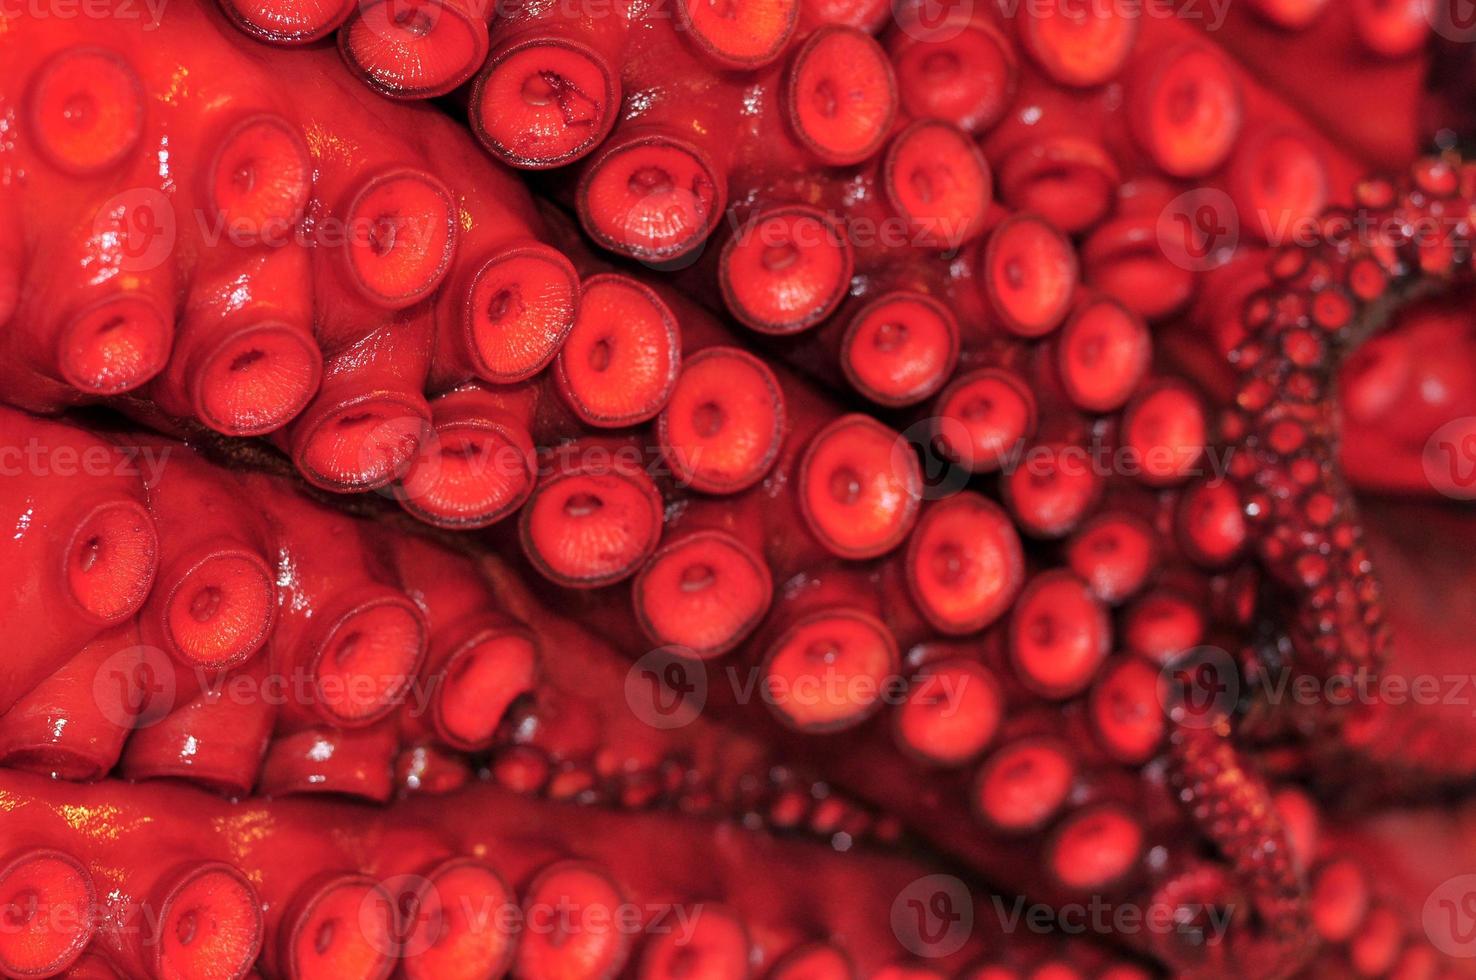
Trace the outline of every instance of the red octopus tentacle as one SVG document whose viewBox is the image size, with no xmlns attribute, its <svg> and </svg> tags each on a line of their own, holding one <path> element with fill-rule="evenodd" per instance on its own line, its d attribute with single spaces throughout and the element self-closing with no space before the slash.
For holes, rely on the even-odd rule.
<svg viewBox="0 0 1476 980">
<path fill-rule="evenodd" d="M 1242 314 L 1248 337 L 1231 356 L 1241 375 L 1234 406 L 1224 421 L 1225 432 L 1240 448 L 1230 470 L 1240 487 L 1261 564 L 1293 597 L 1288 637 L 1294 668 L 1328 682 L 1347 683 L 1361 673 L 1377 671 L 1387 657 L 1389 642 L 1381 591 L 1364 542 L 1355 500 L 1336 462 L 1340 421 L 1335 400 L 1335 372 L 1346 356 L 1381 326 L 1388 311 L 1410 293 L 1445 284 L 1466 273 L 1469 262 L 1469 185 L 1471 176 L 1454 158 L 1430 158 L 1417 163 L 1407 183 L 1367 180 L 1356 189 L 1359 213 L 1331 209 L 1321 217 L 1322 242 L 1311 249 L 1289 248 L 1273 254 L 1269 267 L 1272 285 L 1248 298 Z"/>
<path fill-rule="evenodd" d="M 1196 723 L 1176 726 L 1169 738 L 1172 783 L 1196 823 L 1229 863 L 1229 876 L 1203 864 L 1162 885 L 1156 898 L 1182 908 L 1191 894 L 1195 902 L 1216 905 L 1234 904 L 1243 894 L 1252 921 L 1240 931 L 1232 931 L 1224 948 L 1193 951 L 1180 941 L 1164 949 L 1165 957 L 1189 975 L 1213 975 L 1229 968 L 1242 975 L 1289 976 L 1314 950 L 1305 885 L 1295 865 L 1290 840 L 1265 782 L 1252 771 L 1232 741 L 1227 719 L 1207 725 Z M 1186 935 L 1183 931 L 1168 934 L 1170 944 Z"/>
</svg>

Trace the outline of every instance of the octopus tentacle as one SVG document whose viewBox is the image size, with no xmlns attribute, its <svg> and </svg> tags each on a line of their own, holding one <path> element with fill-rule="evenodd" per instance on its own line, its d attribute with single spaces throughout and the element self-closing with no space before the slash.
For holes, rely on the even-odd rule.
<svg viewBox="0 0 1476 980">
<path fill-rule="evenodd" d="M 1286 635 L 1292 667 L 1323 682 L 1329 691 L 1377 671 L 1388 656 L 1389 635 L 1379 581 L 1366 548 L 1354 497 L 1336 462 L 1340 422 L 1334 387 L 1337 369 L 1349 354 L 1382 327 L 1390 310 L 1417 294 L 1449 284 L 1470 271 L 1470 193 L 1474 173 L 1454 157 L 1418 161 L 1406 183 L 1372 178 L 1355 188 L 1357 211 L 1330 210 L 1322 216 L 1318 245 L 1287 248 L 1273 255 L 1269 265 L 1272 285 L 1247 299 L 1242 314 L 1248 337 L 1231 356 L 1240 376 L 1233 407 L 1227 411 L 1223 429 L 1240 450 L 1231 466 L 1256 542 L 1257 556 L 1272 580 L 1290 593 Z"/>
<path fill-rule="evenodd" d="M 1252 920 L 1217 950 L 1206 946 L 1194 951 L 1183 940 L 1194 932 L 1182 930 L 1169 934 L 1164 956 L 1187 975 L 1219 975 L 1229 967 L 1241 975 L 1286 976 L 1296 970 L 1314 950 L 1306 889 L 1294 860 L 1290 840 L 1265 781 L 1248 766 L 1232 740 L 1228 719 L 1220 718 L 1213 725 L 1179 724 L 1170 735 L 1170 776 L 1179 797 L 1207 839 L 1222 853 L 1229 867 L 1196 864 L 1161 886 L 1155 900 L 1176 908 L 1222 907 L 1233 911 L 1242 900 Z"/>
</svg>

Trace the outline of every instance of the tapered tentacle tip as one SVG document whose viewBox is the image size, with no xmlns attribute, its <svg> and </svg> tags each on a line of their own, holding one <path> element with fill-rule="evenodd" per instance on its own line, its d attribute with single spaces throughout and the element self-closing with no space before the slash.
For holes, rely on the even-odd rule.
<svg viewBox="0 0 1476 980">
<path fill-rule="evenodd" d="M 655 134 L 610 140 L 584 172 L 577 192 L 577 206 L 583 227 L 592 238 L 607 249 L 638 260 L 660 262 L 681 258 L 700 246 L 716 227 L 726 199 L 727 183 L 707 153 L 696 145 L 674 136 Z"/>
<path fill-rule="evenodd" d="M 394 709 L 407 692 L 420 667 L 426 651 L 427 631 L 424 615 L 407 596 L 398 593 L 374 590 L 327 626 L 325 635 L 312 654 L 311 672 L 316 694 L 316 710 L 327 720 L 344 726 L 363 726 L 381 718 Z"/>
<path fill-rule="evenodd" d="M 734 347 L 711 347 L 687 359 L 668 402 L 658 418 L 658 435 L 664 454 L 678 480 L 698 491 L 716 494 L 730 494 L 748 488 L 761 479 L 777 458 L 785 428 L 784 398 L 772 370 L 754 355 Z"/>
<path fill-rule="evenodd" d="M 389 0 L 360 0 L 355 14 L 338 33 L 339 48 L 346 65 L 372 87 L 390 98 L 421 99 L 447 94 L 471 77 L 484 63 L 489 44 L 487 23 L 472 3 L 455 0 L 423 0 L 412 5 Z"/>
<path fill-rule="evenodd" d="M 516 701 L 533 690 L 537 679 L 538 649 L 532 637 L 520 630 L 488 630 L 463 644 L 452 656 L 446 667 L 443 681 L 432 702 L 433 719 L 438 732 L 453 746 L 469 750 L 485 747 L 490 742 L 509 707 Z"/>
<path fill-rule="evenodd" d="M 870 400 L 889 407 L 912 405 L 934 394 L 952 374 L 959 355 L 959 327 L 951 310 L 925 294 L 903 291 L 884 294 L 858 311 L 849 323 L 842 341 L 840 357 L 842 369 L 853 386 Z"/>
<path fill-rule="evenodd" d="M 966 491 L 932 506 L 925 512 L 909 542 L 906 559 L 907 578 L 914 599 L 933 627 L 953 635 L 972 633 L 993 623 L 1010 608 L 1024 583 L 1024 557 L 1021 541 L 1007 513 L 988 499 Z"/>
<path fill-rule="evenodd" d="M 176 654 L 187 663 L 216 670 L 247 659 L 262 647 L 273 626 L 276 605 L 273 573 L 259 555 L 241 549 L 222 548 L 194 557 L 182 571 L 165 571 L 163 587 L 169 588 L 162 609 L 162 628 Z"/>
<path fill-rule="evenodd" d="M 74 857 L 61 851 L 33 849 L 19 854 L 0 867 L 0 973 L 13 978 L 50 977 L 62 973 L 76 961 L 90 941 L 95 925 L 96 897 L 91 873 Z"/>
<path fill-rule="evenodd" d="M 586 459 L 558 469 L 541 482 L 520 514 L 520 534 L 524 551 L 539 571 L 551 580 L 568 587 L 590 588 L 611 584 L 633 575 L 656 547 L 665 518 L 661 494 L 643 469 L 611 464 L 605 461 Z"/>
<path fill-rule="evenodd" d="M 791 206 L 766 210 L 756 217 L 725 243 L 720 262 L 720 284 L 726 306 L 742 323 L 762 333 L 793 334 L 814 326 L 835 310 L 849 289 L 853 266 L 852 251 L 844 231 L 825 213 L 809 206 Z"/>
<path fill-rule="evenodd" d="M 494 51 L 473 89 L 470 110 L 472 129 L 486 148 L 508 165 L 530 169 L 540 169 L 572 163 L 599 145 L 614 124 L 619 98 L 619 78 L 607 58 L 585 45 L 567 38 L 530 38 Z"/>
<path fill-rule="evenodd" d="M 654 417 L 666 403 L 677 380 L 680 363 L 681 332 L 675 316 L 655 292 L 632 278 L 618 274 L 601 274 L 584 281 L 576 322 L 554 364 L 559 390 L 575 413 L 588 424 L 604 428 L 629 426 Z"/>
<path fill-rule="evenodd" d="M 751 943 L 745 923 L 730 908 L 712 903 L 703 903 L 695 909 L 689 929 L 685 933 L 670 928 L 648 937 L 641 958 L 638 973 L 639 980 L 745 980 L 750 974 Z"/>
<path fill-rule="evenodd" d="M 29 121 L 36 146 L 50 164 L 68 173 L 87 176 L 115 168 L 141 142 L 146 116 L 142 84 L 136 72 L 120 54 L 104 48 L 78 47 L 61 51 L 46 62 L 33 79 L 28 96 Z"/>
<path fill-rule="evenodd" d="M 526 890 L 523 909 L 525 930 L 517 952 L 514 973 L 529 980 L 606 980 L 618 974 L 629 956 L 629 936 L 622 930 L 609 927 L 625 898 L 620 888 L 603 868 L 587 862 L 563 861 L 543 870 Z"/>
<path fill-rule="evenodd" d="M 58 336 L 56 355 L 59 372 L 66 382 L 80 391 L 99 396 L 119 394 L 139 387 L 159 373 L 167 362 L 173 342 L 173 318 L 146 296 L 125 293 L 105 298 L 81 310 L 64 325 Z"/>
<path fill-rule="evenodd" d="M 293 433 L 293 456 L 303 477 L 316 486 L 334 492 L 357 492 L 381 488 L 404 474 L 413 461 L 424 436 L 430 429 L 430 409 L 419 395 L 394 392 L 373 392 L 317 411 L 310 406 L 301 428 Z"/>
<path fill-rule="evenodd" d="M 401 953 L 406 980 L 471 980 L 500 977 L 506 973 L 515 952 L 517 936 L 510 923 L 517 910 L 516 896 L 498 873 L 490 866 L 472 859 L 451 859 L 429 873 L 414 899 Z"/>
<path fill-rule="evenodd" d="M 457 243 L 457 211 L 450 191 L 438 178 L 422 170 L 400 169 L 371 178 L 359 190 L 345 212 L 345 258 L 350 281 L 371 303 L 395 310 L 414 304 L 434 291 L 449 270 Z"/>
<path fill-rule="evenodd" d="M 896 682 L 900 664 L 896 638 L 877 618 L 858 610 L 841 609 L 810 614 L 793 624 L 768 647 L 762 672 L 769 692 L 765 703 L 783 723 L 802 732 L 833 732 L 852 728 L 864 721 L 882 707 L 890 685 Z"/>
<path fill-rule="evenodd" d="M 82 518 L 72 531 L 64 559 L 63 573 L 70 596 L 86 614 L 99 622 L 113 624 L 132 617 L 142 605 L 153 585 L 158 562 L 158 543 L 153 519 L 145 507 L 134 500 L 123 499 L 101 503 Z"/>
<path fill-rule="evenodd" d="M 659 549 L 637 576 L 631 591 L 637 614 L 649 637 L 657 644 L 683 648 L 702 658 L 715 657 L 729 651 L 751 633 L 766 612 L 772 597 L 772 580 L 767 565 L 752 549 L 725 531 L 704 531 L 679 538 Z"/>
<path fill-rule="evenodd" d="M 155 907 L 159 935 L 152 954 L 156 975 L 163 977 L 196 978 L 244 976 L 256 959 L 262 943 L 264 926 L 260 898 L 243 873 L 233 866 L 218 862 L 207 862 L 190 867 L 169 882 Z"/>
<path fill-rule="evenodd" d="M 383 980 L 392 973 L 399 950 L 399 910 L 393 897 L 380 885 L 365 875 L 347 874 L 312 881 L 294 898 L 280 928 L 281 957 L 286 975 L 305 980 L 336 980 L 343 977 Z"/>
<path fill-rule="evenodd" d="M 580 294 L 578 275 L 565 255 L 541 243 L 521 243 L 497 251 L 477 270 L 467 291 L 462 320 L 465 342 L 479 376 L 492 383 L 518 382 L 534 375 L 550 364 L 573 328 Z"/>
<path fill-rule="evenodd" d="M 302 218 L 312 189 L 313 167 L 307 146 L 297 128 L 288 120 L 274 113 L 257 113 L 240 120 L 221 140 L 208 173 L 208 199 L 230 235 L 279 245 L 292 227 Z"/>
<path fill-rule="evenodd" d="M 196 416 L 212 429 L 231 436 L 263 435 L 282 427 L 302 412 L 318 389 L 322 373 L 321 352 L 304 330 L 282 323 L 264 322 L 251 325 L 219 339 L 192 364 L 186 381 Z"/>
<path fill-rule="evenodd" d="M 799 141 L 824 162 L 835 165 L 855 164 L 877 153 L 890 130 L 899 106 L 896 78 L 884 51 L 870 35 L 851 27 L 828 26 L 811 33 L 792 58 L 783 93 L 784 107 L 789 123 Z"/>
<path fill-rule="evenodd" d="M 827 549 L 845 558 L 876 558 L 901 544 L 915 523 L 922 498 L 922 476 L 916 453 L 900 435 L 866 415 L 843 415 L 816 435 L 805 450 L 798 476 L 801 511 L 810 528 Z"/>
</svg>

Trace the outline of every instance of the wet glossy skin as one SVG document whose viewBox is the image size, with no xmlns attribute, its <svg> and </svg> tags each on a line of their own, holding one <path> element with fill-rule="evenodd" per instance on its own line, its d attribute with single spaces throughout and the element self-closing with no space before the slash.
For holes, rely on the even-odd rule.
<svg viewBox="0 0 1476 980">
<path fill-rule="evenodd" d="M 411 803 L 369 819 L 339 803 L 288 801 L 230 804 L 178 787 L 70 788 L 67 818 L 55 808 L 56 792 L 40 780 L 8 774 L 0 794 L 11 817 L 7 832 L 56 837 L 104 882 L 118 854 L 151 852 L 163 829 L 144 817 L 162 808 L 188 809 L 197 819 L 167 822 L 175 849 L 210 859 L 224 859 L 249 868 L 264 909 L 264 967 L 282 969 L 281 940 L 295 927 L 303 896 L 317 889 L 324 873 L 363 873 L 393 894 L 410 888 L 448 858 L 471 853 L 515 888 L 568 855 L 579 854 L 582 868 L 609 876 L 623 905 L 609 910 L 625 959 L 643 948 L 643 930 L 687 927 L 716 896 L 746 928 L 754 963 L 761 969 L 795 946 L 836 935 L 856 969 L 870 972 L 908 953 L 887 924 L 892 902 L 925 868 L 897 858 L 834 855 L 812 844 L 741 835 L 690 818 L 604 814 L 529 801 L 488 788 L 470 790 L 456 807 Z M 1022 963 L 1059 954 L 1083 966 L 1107 960 L 1090 946 L 1031 941 L 1009 955 Z M 998 927 L 976 912 L 981 932 L 939 963 L 961 964 L 973 961 Z M 751 875 L 754 866 L 793 867 L 803 860 L 807 874 L 785 881 Z M 578 917 L 560 925 L 569 938 L 603 935 L 604 924 L 583 925 Z M 539 975 L 561 944 L 541 948 L 524 967 Z M 353 821 L 355 830 L 324 838 L 317 828 Z M 659 846 L 675 859 L 655 865 L 640 856 Z M 487 929 L 506 927 L 505 911 L 488 909 Z M 550 910 L 537 906 L 526 910 L 534 927 Z M 827 905 L 826 895 L 850 894 L 844 905 Z M 352 934 L 355 922 L 338 923 Z M 420 951 L 406 949 L 407 963 Z"/>
<path fill-rule="evenodd" d="M 829 835 L 837 848 L 896 838 L 896 817 L 984 877 L 1058 906 L 1081 897 L 1062 861 L 1108 810 L 1115 863 L 1098 890 L 1117 903 L 1164 907 L 1249 901 L 1262 922 L 1231 934 L 1212 969 L 1280 976 L 1303 963 L 1325 904 L 1292 855 L 1296 827 L 1273 806 L 1259 737 L 1344 719 L 1322 709 L 1170 718 L 1148 746 L 1124 754 L 1111 726 L 1164 708 L 1151 685 L 1106 687 L 1108 661 L 1129 652 L 1172 674 L 1145 635 L 1223 644 L 1242 670 L 1274 651 L 1292 670 L 1333 679 L 1381 660 L 1384 613 L 1333 458 L 1332 371 L 1366 333 L 1353 307 L 1319 311 L 1337 341 L 1323 350 L 1252 314 L 1216 341 L 1244 338 L 1237 380 L 1196 367 L 1179 315 L 1223 319 L 1206 256 L 1172 240 L 1172 220 L 1280 204 L 1274 180 L 1247 189 L 1228 175 L 1253 134 L 1280 126 L 1305 135 L 1337 203 L 1365 164 L 1320 135 L 1246 70 L 1228 63 L 1225 80 L 1244 116 L 1219 111 L 1226 93 L 1153 88 L 1149 47 L 1205 41 L 1190 24 L 1149 18 L 1119 80 L 1070 92 L 1022 59 L 1009 112 L 980 141 L 989 166 L 1011 172 L 955 254 L 908 237 L 885 191 L 883 124 L 872 157 L 845 171 L 825 167 L 800 129 L 814 111 L 839 130 L 888 113 L 871 99 L 847 119 L 822 78 L 798 112 L 785 58 L 738 82 L 718 75 L 665 24 L 652 21 L 620 56 L 626 98 L 609 145 L 648 147 L 657 133 L 699 163 L 689 189 L 647 159 L 616 196 L 580 196 L 574 175 L 558 178 L 590 232 L 616 219 L 601 202 L 690 190 L 701 208 L 641 218 L 654 243 L 674 227 L 694 254 L 731 198 L 738 218 L 799 199 L 843 220 L 854 237 L 856 305 L 901 288 L 944 300 L 960 321 L 960 368 L 1003 371 L 1033 399 L 1021 451 L 1000 477 L 930 455 L 899 494 L 883 453 L 839 450 L 808 480 L 816 434 L 861 405 L 837 359 L 851 304 L 775 357 L 843 391 L 837 400 L 787 372 L 778 377 L 790 424 L 757 485 L 736 495 L 694 493 L 661 475 L 642 493 L 652 512 L 624 579 L 674 533 L 717 528 L 773 577 L 773 609 L 743 619 L 729 662 L 794 695 L 811 678 L 918 681 L 931 666 L 961 659 L 1000 684 L 997 733 L 896 724 L 894 701 L 851 689 L 822 704 L 756 704 L 708 671 L 709 711 L 678 729 L 659 725 L 661 669 L 646 704 L 629 684 L 651 646 L 625 583 L 579 599 L 539 583 L 505 527 L 478 542 L 499 555 L 474 563 L 437 550 L 411 567 L 387 559 L 406 532 L 372 501 L 354 517 L 295 496 L 282 477 L 205 472 L 243 512 L 195 519 L 153 494 L 163 558 L 178 556 L 211 521 L 224 533 L 265 509 L 272 526 L 247 543 L 271 569 L 279 604 L 270 637 L 224 675 L 248 696 L 212 701 L 164 650 L 129 655 L 140 697 L 172 676 L 174 699 L 142 698 L 148 723 L 127 734 L 85 682 L 135 638 L 130 626 L 72 634 L 51 611 L 65 591 L 47 570 L 79 557 L 29 523 L 51 496 L 13 483 L 16 563 L 31 572 L 11 593 L 35 655 L 0 677 L 18 706 L 0 718 L 0 747 L 11 765 L 72 775 L 178 776 L 233 793 L 340 793 L 383 802 L 402 789 L 464 785 L 485 760 L 493 780 L 531 795 L 606 805 L 572 815 L 475 791 L 422 828 L 415 807 L 377 812 L 260 803 L 235 808 L 172 792 L 117 789 L 140 814 L 179 805 L 214 813 L 252 844 L 230 853 L 268 900 L 266 964 L 281 968 L 284 905 L 313 872 L 391 874 L 465 852 L 505 857 L 512 884 L 594 839 L 621 887 L 654 894 L 722 891 L 769 960 L 830 930 L 864 938 L 851 953 L 863 975 L 901 955 L 869 905 L 861 925 L 827 896 L 866 876 L 868 902 L 887 877 L 872 860 L 828 859 L 816 892 L 789 893 L 765 875 L 705 868 L 710 853 L 731 847 L 766 869 L 792 857 L 761 838 L 607 811 L 658 804 Z M 5 147 L 0 202 L 26 232 L 0 251 L 5 397 L 35 411 L 91 401 L 130 364 L 133 417 L 172 429 L 171 415 L 230 432 L 200 395 L 210 354 L 242 324 L 271 323 L 281 344 L 231 347 L 227 371 L 287 363 L 290 377 L 241 389 L 275 405 L 265 432 L 313 485 L 333 493 L 389 488 L 407 502 L 409 460 L 437 458 L 435 409 L 476 378 L 462 414 L 529 450 L 588 433 L 558 404 L 550 374 L 512 390 L 476 344 L 507 331 L 530 374 L 556 357 L 576 319 L 574 274 L 603 271 L 584 244 L 547 230 L 520 181 L 489 162 L 455 123 L 426 107 L 394 107 L 361 90 L 326 51 L 279 53 L 238 44 L 206 9 L 181 8 L 145 43 L 126 31 L 93 40 L 118 46 L 147 107 L 139 133 L 115 126 L 120 159 L 81 181 L 65 135 L 93 91 Z M 1116 515 L 1148 528 L 1155 576 L 1094 600 L 1086 623 L 1064 602 L 1040 616 L 1006 609 L 956 642 L 941 643 L 913 602 L 920 560 L 945 582 L 975 575 L 966 549 L 907 549 L 919 504 L 969 485 L 996 497 L 1027 540 L 1022 584 L 1075 579 L 1068 558 L 1095 517 Z M 1239 414 L 1163 418 L 1134 398 L 1095 405 L 1057 375 L 1066 303 L 1036 329 L 1007 329 L 1019 305 L 1041 300 L 1042 277 L 1069 299 L 1109 297 L 1153 325 L 1162 356 L 1133 392 L 1191 377 L 1215 399 L 1238 396 Z M 245 111 L 277 113 L 307 150 L 313 185 L 284 189 L 284 241 L 210 241 L 209 166 L 232 123 Z M 475 746 L 454 738 L 434 709 L 435 685 L 488 683 L 450 668 L 448 622 L 468 612 L 529 633 L 543 662 L 495 676 Z M 1003 749 L 1042 735 L 1068 739 L 1077 763 L 1045 819 L 1023 837 L 1000 832 L 979 795 Z M 1180 514 L 1201 473 L 1129 466 L 1120 445 L 1138 454 L 1164 449 L 1209 465 L 1222 443 L 1246 452 L 1231 475 L 1252 509 L 1249 553 L 1210 554 Z M 1315 775 L 1326 759 L 1435 784 L 1470 774 L 1467 762 L 1437 749 L 1453 730 L 1435 722 L 1425 748 L 1392 757 L 1347 734 L 1277 758 L 1282 774 Z M 1074 266 L 1046 278 L 1030 263 L 988 261 L 1008 208 L 1037 195 L 1063 209 Z M 1231 169 L 1204 182 L 1229 196 L 1175 203 L 1180 134 L 1219 119 Z M 476 292 L 488 260 L 523 252 L 536 235 L 552 235 L 573 261 L 544 245 L 537 287 Z M 16 92 L 74 35 L 41 23 L 25 41 L 0 37 Z M 680 353 L 746 340 L 673 297 L 681 332 L 658 375 L 676 377 Z M 636 279 L 718 303 L 709 266 L 636 272 Z M 936 408 L 918 404 L 873 425 L 889 440 L 927 444 Z M 260 170 L 233 171 L 225 183 L 243 194 L 293 161 L 291 147 L 262 138 Z M 1312 417 L 1278 429 L 1276 392 L 1311 384 Z M 1194 944 L 1137 935 L 1139 949 L 1182 970 L 1195 964 Z M 1094 649 L 1059 686 L 1037 676 L 1086 632 Z M 143 865 L 170 846 L 142 836 L 120 889 L 152 888 Z M 763 931 L 795 900 L 823 922 L 806 933 Z M 597 569 L 608 557 L 599 538 L 631 532 L 617 517 L 571 558 Z M 653 857 L 678 839 L 695 876 L 671 880 Z M 224 845 L 192 826 L 178 850 L 213 858 Z M 643 464 L 661 455 L 660 436 L 624 427 Z M 90 303 L 123 293 L 130 315 L 85 319 Z M 1371 728 L 1379 743 L 1425 721 L 1402 713 Z M 330 680 L 367 678 L 367 704 L 325 690 Z M 1106 471 L 1075 482 L 1064 470 L 1068 448 Z M 303 842 L 320 820 L 337 828 L 333 847 L 315 851 Z M 159 214 L 173 215 L 173 245 L 153 254 Z M 834 624 L 864 622 L 880 639 L 869 646 Z M 114 192 L 132 187 L 101 226 L 91 216 Z M 610 367 L 596 344 L 576 351 L 596 373 Z M 518 837 L 516 820 L 550 827 L 537 844 Z M 1337 591 L 1333 627 L 1321 622 L 1328 579 Z M 283 705 L 262 692 L 302 674 Z M 1429 169 L 1415 173 L 1426 194 L 1448 193 Z M 1266 517 L 1288 482 L 1307 489 Z M 468 825 L 483 804 L 507 823 Z M 14 801 L 48 794 L 20 780 Z M 1175 599 L 1200 615 L 1169 622 Z M 563 529 L 558 515 L 527 552 Z M 1014 785 L 1047 793 L 1027 772 Z"/>
<path fill-rule="evenodd" d="M 376 412 L 390 432 L 402 420 L 426 416 L 425 397 L 465 381 L 472 373 L 465 346 L 456 339 L 475 264 L 533 236 L 536 224 L 526 193 L 493 167 L 440 115 L 406 107 L 390 129 L 369 95 L 344 81 L 332 55 L 324 52 L 277 57 L 269 67 L 235 41 L 210 13 L 187 11 L 166 20 L 150 45 L 121 34 L 126 61 L 139 76 L 146 121 L 126 161 L 109 170 L 107 182 L 82 192 L 18 140 L 3 161 L 15 189 L 4 200 L 22 223 L 35 224 L 48 209 L 74 213 L 76 225 L 26 246 L 24 258 L 46 269 L 44 289 L 81 298 L 138 295 L 167 309 L 175 296 L 187 298 L 185 317 L 171 325 L 166 315 L 159 342 L 170 355 L 130 376 L 126 387 L 137 388 L 157 373 L 159 379 L 141 392 L 173 415 L 192 416 L 199 401 L 192 393 L 202 354 L 244 324 L 271 321 L 311 335 L 302 388 L 269 417 L 282 445 L 291 447 L 313 480 L 336 489 L 362 489 L 393 481 L 420 439 L 412 427 L 401 442 L 360 450 L 375 433 L 352 430 L 353 418 Z M 221 221 L 203 187 L 180 174 L 203 174 L 231 124 L 253 111 L 276 113 L 305 143 L 311 155 L 313 187 L 305 213 L 285 215 L 260 224 Z M 31 291 L 14 316 L 27 330 L 8 331 L 7 387 L 16 403 L 43 410 L 91 399 L 64 384 L 45 346 L 46 332 L 58 329 Z M 393 171 L 406 181 L 432 170 L 461 174 L 454 201 L 421 200 L 425 195 L 367 197 L 352 204 L 363 189 Z M 18 56 L 6 59 L 18 92 L 44 55 L 82 39 L 51 24 L 28 25 L 23 56 L 14 31 L 6 39 Z M 247 144 L 241 187 L 266 178 L 274 157 L 251 157 Z M 110 199 L 119 234 L 97 237 L 91 212 Z M 375 299 L 408 288 L 415 299 L 439 286 L 441 299 L 393 312 L 405 302 Z M 260 352 L 243 347 L 232 365 L 270 371 Z M 437 210 L 452 225 L 445 239 L 427 238 Z M 355 442 L 339 448 L 323 421 L 347 428 Z M 177 31 L 195 38 L 184 56 L 167 40 Z M 380 257 L 377 265 L 346 260 L 355 249 Z M 535 328 L 560 329 L 558 317 Z M 210 68 L 229 64 L 232 70 L 219 76 Z M 411 257 L 420 248 L 433 249 L 422 260 Z"/>
</svg>

